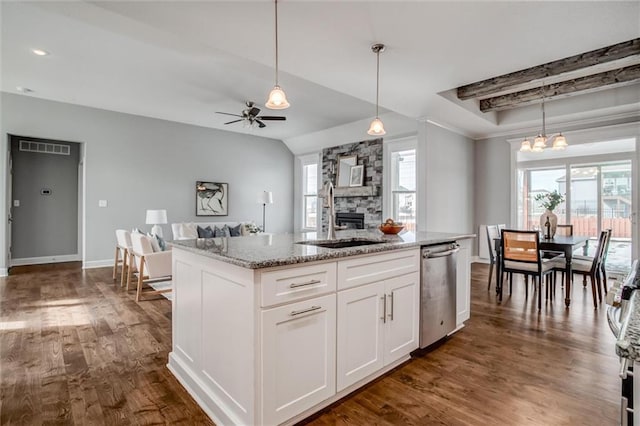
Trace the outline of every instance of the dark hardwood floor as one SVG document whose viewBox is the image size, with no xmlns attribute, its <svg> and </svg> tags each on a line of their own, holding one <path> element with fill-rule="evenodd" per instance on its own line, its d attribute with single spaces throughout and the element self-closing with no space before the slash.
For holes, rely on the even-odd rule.
<svg viewBox="0 0 640 426">
<path fill-rule="evenodd" d="M 473 264 L 471 317 L 466 326 L 443 344 L 426 353 L 422 353 L 404 365 L 304 422 L 310 425 L 581 425 L 615 425 L 618 420 L 619 385 L 618 360 L 614 351 L 614 339 L 607 326 L 604 306 L 594 311 L 589 288 L 574 285 L 571 309 L 565 310 L 562 297 L 547 303 L 539 314 L 532 292 L 526 301 L 522 281 L 514 282 L 514 294 L 497 305 L 494 290 L 486 291 L 487 265 Z M 1 384 L 0 423 L 4 425 L 75 424 L 213 424 L 165 367 L 171 344 L 171 304 L 163 298 L 136 303 L 134 291 L 128 293 L 112 282 L 110 268 L 81 271 L 76 265 L 53 268 L 32 268 L 0 280 L 0 378 Z"/>
</svg>

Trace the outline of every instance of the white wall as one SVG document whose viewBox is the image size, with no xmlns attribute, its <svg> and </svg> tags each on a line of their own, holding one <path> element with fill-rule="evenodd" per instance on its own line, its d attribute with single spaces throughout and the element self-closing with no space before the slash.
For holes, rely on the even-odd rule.
<svg viewBox="0 0 640 426">
<path fill-rule="evenodd" d="M 0 130 L 4 144 L 0 159 L 3 169 L 0 175 L 0 188 L 6 192 L 5 176 L 8 134 L 63 140 L 84 143 L 85 151 L 86 223 L 84 260 L 90 265 L 112 259 L 116 228 L 150 228 L 145 223 L 145 209 L 166 208 L 169 222 L 194 221 L 230 221 L 253 220 L 260 225 L 262 218 L 262 206 L 257 203 L 257 195 L 264 190 L 273 191 L 275 204 L 267 206 L 266 219 L 271 232 L 291 232 L 293 225 L 293 155 L 281 141 L 102 110 L 5 93 L 0 93 L 1 116 Z M 195 217 L 195 183 L 196 179 L 229 183 L 229 215 L 224 217 Z M 0 248 L 0 268 L 6 268 L 6 227 L 0 227 L 0 237 L 3 242 Z M 7 208 L 6 193 L 0 199 L 0 211 L 6 218 Z M 108 208 L 99 208 L 97 202 L 102 199 L 108 200 Z M 171 236 L 169 224 L 163 226 L 165 237 Z"/>
<path fill-rule="evenodd" d="M 418 226 L 420 230 L 439 232 L 474 232 L 474 142 L 470 139 L 428 122 L 422 125 L 418 135 Z"/>
</svg>

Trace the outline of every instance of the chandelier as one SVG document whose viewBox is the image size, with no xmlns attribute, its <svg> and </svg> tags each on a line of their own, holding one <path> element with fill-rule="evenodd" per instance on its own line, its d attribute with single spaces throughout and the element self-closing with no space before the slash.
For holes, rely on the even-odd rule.
<svg viewBox="0 0 640 426">
<path fill-rule="evenodd" d="M 522 141 L 520 149 L 521 152 L 543 152 L 546 147 L 547 149 L 547 142 L 552 139 L 553 140 L 551 149 L 556 150 L 564 150 L 568 145 L 566 139 L 561 132 L 556 135 L 546 136 L 545 107 L 544 84 L 541 89 L 542 93 L 542 102 L 541 106 L 542 112 L 542 130 L 533 140 L 533 146 L 531 143 L 528 137 L 527 137 Z"/>
</svg>

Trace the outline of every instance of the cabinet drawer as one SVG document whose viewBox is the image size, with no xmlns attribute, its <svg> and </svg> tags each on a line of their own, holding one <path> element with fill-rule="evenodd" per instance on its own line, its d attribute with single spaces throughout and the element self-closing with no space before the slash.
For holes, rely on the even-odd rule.
<svg viewBox="0 0 640 426">
<path fill-rule="evenodd" d="M 338 262 L 338 290 L 342 290 L 410 273 L 419 271 L 420 253 L 419 248 L 411 250 L 395 251 L 391 253 L 386 253 L 358 258 L 342 260 Z"/>
<path fill-rule="evenodd" d="M 312 296 L 320 295 L 336 291 L 336 262 L 331 262 L 313 265 L 303 266 L 263 272 L 261 274 L 261 293 L 262 295 L 261 306 L 265 307 L 287 302 L 291 302 Z"/>
</svg>

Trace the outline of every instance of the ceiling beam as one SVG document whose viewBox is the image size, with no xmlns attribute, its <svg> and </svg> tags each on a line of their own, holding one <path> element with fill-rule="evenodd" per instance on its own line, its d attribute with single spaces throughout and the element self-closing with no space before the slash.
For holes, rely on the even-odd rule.
<svg viewBox="0 0 640 426">
<path fill-rule="evenodd" d="M 631 40 L 551 62 L 500 76 L 462 86 L 457 88 L 458 99 L 465 100 L 489 95 L 507 90 L 511 87 L 527 83 L 536 80 L 550 77 L 592 66 L 609 62 L 640 54 L 640 37 Z"/>
<path fill-rule="evenodd" d="M 609 89 L 635 83 L 640 81 L 640 64 L 630 66 L 561 82 L 547 85 L 541 87 L 480 100 L 480 108 L 481 112 L 498 111 L 519 107 L 534 103 L 540 103 L 543 94 L 546 99 L 555 99 L 569 96 L 575 94 L 580 94 L 592 92 L 606 88 Z"/>
</svg>

